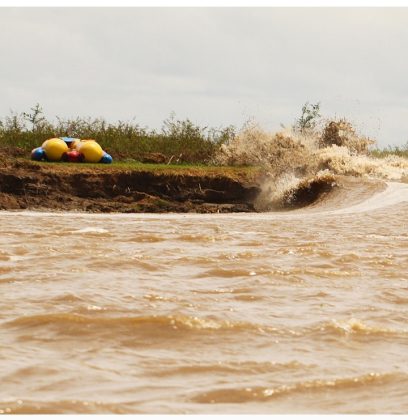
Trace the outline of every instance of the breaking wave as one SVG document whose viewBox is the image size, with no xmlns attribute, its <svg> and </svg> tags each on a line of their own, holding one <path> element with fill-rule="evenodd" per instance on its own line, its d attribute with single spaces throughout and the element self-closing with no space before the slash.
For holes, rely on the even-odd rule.
<svg viewBox="0 0 408 420">
<path fill-rule="evenodd" d="M 326 138 L 322 143 L 322 134 L 316 133 L 303 134 L 292 130 L 286 130 L 276 133 L 268 133 L 254 123 L 246 125 L 237 136 L 228 144 L 223 145 L 217 158 L 219 163 L 241 165 L 259 165 L 264 169 L 266 174 L 262 184 L 262 191 L 255 205 L 256 209 L 261 211 L 299 208 L 314 202 L 323 195 L 327 195 L 332 191 L 339 188 L 338 180 L 340 176 L 356 177 L 362 179 L 375 179 L 379 181 L 406 181 L 408 177 L 408 159 L 402 157 L 391 155 L 384 158 L 376 158 L 368 154 L 368 146 L 373 142 L 364 137 L 359 137 L 350 127 L 341 140 L 331 144 Z"/>
</svg>

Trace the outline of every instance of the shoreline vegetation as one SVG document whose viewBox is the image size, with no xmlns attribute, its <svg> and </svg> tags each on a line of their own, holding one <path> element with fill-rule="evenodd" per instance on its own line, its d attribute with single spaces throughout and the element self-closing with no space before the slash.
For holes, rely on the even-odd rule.
<svg viewBox="0 0 408 420">
<path fill-rule="evenodd" d="M 320 164 L 304 162 L 306 149 L 301 142 L 283 134 L 268 135 L 249 123 L 240 130 L 232 126 L 217 128 L 201 127 L 188 120 L 177 120 L 174 114 L 164 121 L 161 130 L 150 130 L 134 122 L 122 122 L 110 123 L 101 118 L 80 118 L 68 119 L 56 118 L 56 122 L 48 121 L 38 103 L 27 113 L 14 113 L 0 120 L 0 209 L 62 210 L 108 212 L 200 212 L 205 213 L 263 211 L 255 205 L 266 177 L 281 179 L 286 169 L 307 180 L 285 199 L 285 207 L 296 208 L 312 202 L 335 185 L 332 177 L 312 178 L 318 171 L 327 169 Z M 408 143 L 402 147 L 391 147 L 381 150 L 373 148 L 374 142 L 365 137 L 357 136 L 352 126 L 346 120 L 324 121 L 320 119 L 320 105 L 306 103 L 299 118 L 291 129 L 298 137 L 318 139 L 318 147 L 345 146 L 354 153 L 380 158 L 392 155 L 408 158 Z M 36 162 L 30 160 L 31 150 L 39 146 L 48 138 L 64 136 L 96 139 L 105 151 L 113 156 L 114 163 L 110 165 L 101 164 Z M 251 150 L 248 143 L 256 144 L 257 149 Z"/>
<path fill-rule="evenodd" d="M 150 129 L 143 127 L 134 121 L 119 121 L 111 123 L 102 118 L 65 118 L 56 117 L 55 123 L 47 120 L 40 105 L 36 104 L 27 112 L 18 113 L 12 112 L 7 116 L 0 119 L 0 148 L 5 150 L 9 148 L 18 149 L 22 152 L 29 153 L 49 138 L 66 136 L 87 139 L 96 139 L 101 146 L 118 161 L 132 161 L 149 163 L 217 165 L 216 154 L 222 145 L 227 145 L 236 138 L 240 130 L 232 125 L 217 128 L 201 127 L 188 119 L 182 120 L 176 119 L 174 112 L 164 121 L 160 130 Z M 326 136 L 326 142 L 336 143 L 338 135 L 332 130 L 353 130 L 352 125 L 342 118 L 336 122 L 322 119 L 320 113 L 320 105 L 306 103 L 302 109 L 302 114 L 295 122 L 293 130 L 303 133 L 317 132 L 320 128 L 320 137 Z M 367 154 L 382 158 L 389 155 L 395 155 L 408 158 L 408 142 L 402 146 L 389 146 L 383 149 L 374 148 L 374 141 L 367 145 Z M 360 143 L 364 138 L 359 137 Z M 319 128 L 319 124 L 325 126 Z"/>
</svg>

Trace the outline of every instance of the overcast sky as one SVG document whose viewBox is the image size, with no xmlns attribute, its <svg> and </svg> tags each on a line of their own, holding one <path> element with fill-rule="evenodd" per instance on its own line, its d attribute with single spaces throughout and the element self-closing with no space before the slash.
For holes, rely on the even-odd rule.
<svg viewBox="0 0 408 420">
<path fill-rule="evenodd" d="M 313 103 L 320 101 L 322 113 L 325 117 L 343 116 L 354 122 L 360 132 L 373 136 L 380 146 L 405 144 L 408 140 L 408 59 L 408 8 L 327 8 L 137 8 L 0 8 L 0 116 L 5 116 L 12 110 L 19 112 L 26 111 L 39 101 L 48 118 L 81 116 L 104 117 L 110 121 L 134 119 L 143 126 L 158 128 L 173 110 L 179 119 L 189 118 L 200 125 L 225 126 L 232 124 L 239 127 L 250 118 L 257 119 L 267 130 L 278 130 L 281 124 L 291 125 L 306 101 Z"/>
</svg>

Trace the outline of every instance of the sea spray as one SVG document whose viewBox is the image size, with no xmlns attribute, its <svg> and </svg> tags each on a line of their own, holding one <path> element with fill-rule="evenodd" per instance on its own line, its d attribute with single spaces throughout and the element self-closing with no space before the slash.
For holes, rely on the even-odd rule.
<svg viewBox="0 0 408 420">
<path fill-rule="evenodd" d="M 231 165 L 259 165 L 265 170 L 265 177 L 262 186 L 262 191 L 255 204 L 257 210 L 268 210 L 300 207 L 314 202 L 321 194 L 329 191 L 336 186 L 336 175 L 347 175 L 359 177 L 371 177 L 389 180 L 404 181 L 408 175 L 408 160 L 402 157 L 390 156 L 382 159 L 368 156 L 369 146 L 375 143 L 367 137 L 359 136 L 348 122 L 344 120 L 327 122 L 325 127 L 320 131 L 301 133 L 289 128 L 276 133 L 265 132 L 257 123 L 251 122 L 246 124 L 236 137 L 227 144 L 223 144 L 217 157 L 217 163 Z"/>
<path fill-rule="evenodd" d="M 388 156 L 384 158 L 380 158 L 370 157 L 366 155 L 352 153 L 346 146 L 341 147 L 334 145 L 333 146 L 324 148 L 317 151 L 320 167 L 329 170 L 332 174 L 372 177 L 388 180 L 401 181 L 408 173 L 408 159 L 396 156 Z"/>
</svg>

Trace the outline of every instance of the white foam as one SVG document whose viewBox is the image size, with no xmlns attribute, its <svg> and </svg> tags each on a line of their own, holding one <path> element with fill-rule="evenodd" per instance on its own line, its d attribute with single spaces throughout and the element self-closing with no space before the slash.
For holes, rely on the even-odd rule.
<svg viewBox="0 0 408 420">
<path fill-rule="evenodd" d="M 102 234 L 105 233 L 109 233 L 109 230 L 102 228 L 87 227 L 82 229 L 81 229 L 71 232 L 77 234 L 77 233 L 81 234 L 82 233 L 98 233 Z"/>
</svg>

